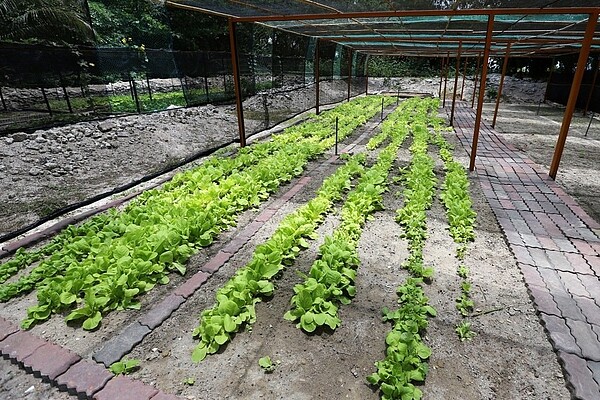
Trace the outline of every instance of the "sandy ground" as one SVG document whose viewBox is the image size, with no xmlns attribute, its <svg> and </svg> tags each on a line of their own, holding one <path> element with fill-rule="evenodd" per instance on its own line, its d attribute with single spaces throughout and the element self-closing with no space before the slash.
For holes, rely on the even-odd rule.
<svg viewBox="0 0 600 400">
<path fill-rule="evenodd" d="M 213 305 L 215 292 L 237 269 L 248 261 L 255 246 L 269 237 L 284 216 L 311 198 L 322 180 L 333 171 L 334 166 L 314 176 L 309 185 L 262 227 L 252 240 L 213 276 L 203 288 L 133 350 L 131 357 L 140 359 L 142 367 L 131 376 L 168 392 L 190 399 L 378 399 L 379 395 L 365 382 L 365 377 L 374 371 L 373 363 L 384 356 L 384 339 L 389 326 L 381 321 L 380 312 L 383 307 L 394 307 L 397 297 L 394 290 L 408 275 L 399 267 L 407 255 L 406 243 L 399 238 L 400 229 L 394 220 L 395 210 L 402 205 L 397 193 L 402 188 L 392 185 L 384 200 L 385 210 L 376 213 L 374 220 L 368 222 L 360 242 L 359 252 L 361 263 L 357 280 L 357 295 L 351 305 L 341 307 L 342 325 L 336 332 L 306 335 L 281 317 L 288 308 L 293 286 L 301 280 L 296 271 L 308 272 L 323 236 L 335 229 L 338 219 L 334 212 L 319 228 L 319 237 L 277 280 L 274 298 L 257 305 L 257 322 L 250 331 L 241 332 L 221 351 L 199 364 L 191 363 L 191 352 L 196 342 L 191 335 L 201 311 Z M 473 183 L 471 190 L 477 216 L 477 239 L 470 247 L 466 263 L 470 268 L 477 316 L 473 318 L 473 329 L 477 334 L 471 342 L 461 342 L 453 330 L 460 317 L 454 306 L 460 287 L 454 245 L 447 233 L 444 210 L 437 199 L 429 212 L 428 223 L 429 238 L 425 253 L 427 262 L 434 266 L 436 272 L 433 281 L 425 290 L 439 315 L 430 322 L 425 341 L 434 350 L 430 362 L 430 373 L 423 388 L 426 399 L 567 399 L 569 395 L 558 363 L 528 296 L 520 273 L 478 185 Z M 32 332 L 69 348 L 87 358 L 98 350 L 106 339 L 122 329 L 138 313 L 128 311 L 107 315 L 98 331 L 90 332 L 65 325 L 61 316 L 55 316 L 45 323 L 33 328 Z M 8 377 L 0 385 L 8 391 L 3 398 L 65 398 L 57 390 L 35 382 L 31 377 L 3 361 L 0 365 L 0 375 Z M 240 216 L 238 227 L 227 232 L 214 244 L 193 257 L 187 269 L 190 275 L 240 231 L 261 210 L 251 210 Z M 15 322 L 23 318 L 25 308 L 35 300 L 35 293 L 0 305 L 0 315 Z M 142 299 L 142 313 L 181 282 L 183 278 L 175 276 L 169 284 L 155 289 Z M 265 374 L 258 365 L 258 359 L 267 355 L 280 363 L 273 374 Z M 392 174 L 409 161 L 407 142 L 400 152 Z M 457 155 L 466 166 L 465 152 L 457 151 Z M 25 393 L 32 384 L 38 397 Z M 194 386 L 182 382 L 188 378 L 195 378 Z M 441 165 L 438 159 L 437 172 L 440 178 Z M 308 169 L 319 164 L 317 159 Z M 275 197 L 285 192 L 285 186 Z"/>
</svg>

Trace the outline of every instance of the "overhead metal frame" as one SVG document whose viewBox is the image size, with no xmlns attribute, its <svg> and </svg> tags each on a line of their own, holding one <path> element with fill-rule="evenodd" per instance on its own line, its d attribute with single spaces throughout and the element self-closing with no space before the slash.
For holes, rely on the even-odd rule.
<svg viewBox="0 0 600 400">
<path fill-rule="evenodd" d="M 600 51 L 600 36 L 597 29 L 600 0 L 587 0 L 584 7 L 560 6 L 561 1 L 541 0 L 528 0 L 527 4 L 535 4 L 540 7 L 461 8 L 459 0 L 449 9 L 404 9 L 361 11 L 350 9 L 341 10 L 335 0 L 168 0 L 164 3 L 169 6 L 228 18 L 236 98 L 241 144 L 245 145 L 245 138 L 235 38 L 235 25 L 242 22 L 257 23 L 288 32 L 317 38 L 317 61 L 319 42 L 324 41 L 332 42 L 349 48 L 351 55 L 361 53 L 371 56 L 443 57 L 448 59 L 448 63 L 442 62 L 442 71 L 449 66 L 449 58 L 456 58 L 457 65 L 452 108 L 454 108 L 460 58 L 477 58 L 478 64 L 472 108 L 478 87 L 478 99 L 469 170 L 474 170 L 488 63 L 484 62 L 492 55 L 504 58 L 503 79 L 509 57 L 531 57 L 552 58 L 563 55 L 579 53 L 578 64 L 557 142 L 549 174 L 555 180 L 556 174 L 568 132 L 587 59 L 591 51 Z M 317 109 L 319 112 L 319 67 L 315 68 Z M 392 7 L 405 3 L 388 0 L 382 4 Z M 345 6 L 359 6 L 360 2 L 343 2 Z M 498 105 L 497 101 L 494 116 L 495 123 Z M 479 80 L 479 64 L 481 64 L 481 79 Z M 368 86 L 368 66 L 365 73 Z"/>
</svg>

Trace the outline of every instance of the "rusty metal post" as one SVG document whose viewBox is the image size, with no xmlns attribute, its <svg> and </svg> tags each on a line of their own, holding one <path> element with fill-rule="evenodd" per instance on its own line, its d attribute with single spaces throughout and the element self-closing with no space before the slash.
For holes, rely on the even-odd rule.
<svg viewBox="0 0 600 400">
<path fill-rule="evenodd" d="M 555 65 L 556 61 L 554 56 L 552 59 L 552 63 L 550 69 L 548 78 L 546 88 L 544 95 L 543 102 L 545 103 L 547 101 L 549 89 L 551 82 L 552 77 L 554 70 Z"/>
<path fill-rule="evenodd" d="M 581 83 L 589 55 L 592 40 L 594 35 L 595 29 L 598 19 L 598 12 L 589 15 L 588 21 L 578 60 L 576 69 L 563 119 L 552 162 L 550 168 L 549 175 L 552 179 L 556 179 L 556 176 L 572 118 L 580 88 Z"/>
<path fill-rule="evenodd" d="M 350 101 L 351 93 L 351 85 L 352 65 L 352 60 L 353 54 L 352 49 L 350 49 L 349 54 L 349 58 L 348 75 L 348 79 L 347 84 L 348 82 L 347 93 L 347 101 Z"/>
<path fill-rule="evenodd" d="M 477 57 L 477 61 L 475 75 L 473 87 L 472 103 L 471 106 L 473 109 L 476 95 L 478 82 L 480 66 L 481 62 L 481 53 L 479 53 Z"/>
<path fill-rule="evenodd" d="M 586 116 L 593 94 L 597 79 L 598 72 L 600 68 L 600 58 L 597 59 L 597 64 L 595 69 L 593 77 L 592 82 L 588 96 L 588 97 L 585 108 L 582 116 Z"/>
<path fill-rule="evenodd" d="M 502 95 L 503 85 L 507 69 L 508 62 L 511 46 L 511 42 L 508 42 L 505 55 L 502 69 L 501 78 L 499 84 L 496 101 L 495 108 L 492 125 L 492 128 L 495 128 L 501 95 Z"/>
<path fill-rule="evenodd" d="M 438 98 L 441 98 L 442 96 L 442 88 L 444 71 L 445 63 L 445 57 L 442 57 L 441 59 L 440 78 Z"/>
<path fill-rule="evenodd" d="M 49 114 L 51 116 L 53 115 L 53 111 L 52 110 L 46 93 L 44 88 L 42 87 L 40 88 L 43 96 L 43 98 Z"/>
<path fill-rule="evenodd" d="M 491 47 L 491 41 L 493 33 L 494 19 L 494 15 L 489 15 L 488 18 L 486 40 L 483 56 L 482 63 L 481 81 L 480 85 L 478 102 L 475 121 L 472 145 L 471 150 L 469 171 L 473 171 L 475 167 L 475 161 L 482 115 L 483 103 L 484 99 L 488 65 L 488 61 Z"/>
<path fill-rule="evenodd" d="M 465 83 L 468 60 L 468 57 L 465 57 L 465 60 L 463 70 L 463 76 L 461 89 L 460 96 L 461 101 L 463 98 Z"/>
<path fill-rule="evenodd" d="M 460 62 L 462 47 L 462 41 L 459 41 L 458 54 L 457 52 L 455 74 L 452 103 L 450 121 L 450 123 L 453 127 L 453 121 L 455 109 L 456 95 L 457 93 L 458 79 L 460 68 Z"/>
<path fill-rule="evenodd" d="M 6 112 L 7 109 L 7 106 L 4 98 L 2 93 L 2 89 L 0 86 L 0 100 L 2 104 L 3 108 Z"/>
<path fill-rule="evenodd" d="M 236 24 L 231 17 L 228 19 L 229 24 L 230 46 L 233 76 L 237 115 L 240 141 L 240 147 L 246 147 L 246 139 L 244 121 L 242 102 L 242 95 L 240 81 L 239 65 L 238 61 L 236 33 Z"/>
<path fill-rule="evenodd" d="M 368 95 L 368 90 L 369 80 L 368 69 L 369 55 L 367 55 L 365 61 L 365 95 Z"/>
<path fill-rule="evenodd" d="M 443 102 L 442 106 L 445 107 L 446 101 L 447 83 L 449 70 L 450 60 L 450 54 L 448 51 L 447 55 L 447 59 L 445 64 L 446 66 L 444 76 L 444 81 L 443 98 Z"/>
<path fill-rule="evenodd" d="M 320 70 L 319 66 L 320 62 L 319 51 L 319 40 L 317 37 L 317 40 L 315 48 L 315 65 L 314 69 L 315 73 L 316 97 L 316 104 L 315 111 L 316 115 L 319 115 L 320 111 Z"/>
</svg>

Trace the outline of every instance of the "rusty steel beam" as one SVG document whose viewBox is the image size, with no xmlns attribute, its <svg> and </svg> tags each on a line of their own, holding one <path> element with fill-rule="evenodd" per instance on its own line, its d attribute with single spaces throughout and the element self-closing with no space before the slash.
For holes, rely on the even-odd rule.
<svg viewBox="0 0 600 400">
<path fill-rule="evenodd" d="M 443 99 L 443 105 L 441 106 L 445 107 L 446 101 L 447 84 L 448 76 L 450 61 L 450 54 L 448 51 L 446 59 L 447 60 L 445 64 L 444 79 Z"/>
<path fill-rule="evenodd" d="M 351 88 L 352 68 L 352 63 L 353 51 L 351 48 L 349 51 L 349 64 L 348 68 L 347 95 L 347 101 L 350 101 L 351 93 Z"/>
<path fill-rule="evenodd" d="M 230 46 L 232 67 L 236 105 L 240 143 L 240 147 L 245 147 L 246 145 L 245 127 L 244 120 L 242 102 L 242 95 L 241 91 L 239 67 L 237 49 L 236 28 L 236 24 L 231 17 L 228 21 L 229 25 Z"/>
<path fill-rule="evenodd" d="M 545 8 L 533 8 L 526 7 L 522 8 L 503 8 L 481 9 L 466 9 L 456 10 L 452 9 L 444 10 L 408 10 L 386 11 L 345 12 L 331 13 L 305 14 L 270 15 L 237 17 L 233 16 L 236 22 L 264 22 L 285 21 L 308 20 L 333 19 L 374 18 L 430 16 L 446 16 L 451 17 L 473 15 L 489 16 L 502 15 L 519 15 L 566 14 L 589 14 L 598 12 L 598 8 L 594 7 L 567 7 Z M 190 6 L 186 7 L 209 13 L 215 12 L 205 8 Z M 177 7 L 182 5 L 168 0 L 165 5 Z"/>
<path fill-rule="evenodd" d="M 598 74 L 600 67 L 600 58 L 597 58 L 597 64 L 594 73 L 593 77 L 592 82 L 586 103 L 585 109 L 584 110 L 583 114 L 585 117 L 589 109 L 589 107 L 593 94 L 597 79 Z"/>
<path fill-rule="evenodd" d="M 473 93 L 471 105 L 471 108 L 473 108 L 475 103 L 476 92 L 478 83 L 479 73 L 481 61 L 481 53 L 478 53 L 475 74 L 474 82 L 473 87 Z"/>
<path fill-rule="evenodd" d="M 511 47 L 511 43 L 508 43 L 503 63 L 500 82 L 499 83 L 494 113 L 492 125 L 492 128 L 496 128 L 495 127 L 500 100 L 503 88 L 504 81 L 507 70 L 508 61 Z"/>
<path fill-rule="evenodd" d="M 555 148 L 554 154 L 550 168 L 549 175 L 552 179 L 556 179 L 558 169 L 561 159 L 565 144 L 580 88 L 581 83 L 589 55 L 590 51 L 591 43 L 595 30 L 598 19 L 598 11 L 590 13 L 586 29 L 584 39 L 582 43 L 576 69 L 571 88 L 560 131 Z"/>
<path fill-rule="evenodd" d="M 442 88 L 444 71 L 445 61 L 446 60 L 444 56 L 443 58 L 440 59 L 441 63 L 440 72 L 440 80 L 438 93 L 438 97 L 441 98 L 442 96 Z"/>
<path fill-rule="evenodd" d="M 550 69 L 546 87 L 543 100 L 544 104 L 546 102 L 548 97 L 549 89 L 551 82 L 552 77 L 554 70 L 555 64 L 556 62 L 555 57 L 553 57 L 551 62 L 552 62 Z"/>
<path fill-rule="evenodd" d="M 462 42 L 459 42 L 458 54 L 456 58 L 456 62 L 453 93 L 451 112 L 450 121 L 451 126 L 454 126 L 453 123 L 455 109 L 456 95 L 457 93 L 458 79 L 460 68 L 460 62 L 462 46 Z"/>
<path fill-rule="evenodd" d="M 465 83 L 467 69 L 468 59 L 466 56 L 465 59 L 463 70 L 463 75 L 461 89 L 460 96 L 461 101 L 463 98 Z"/>
<path fill-rule="evenodd" d="M 489 14 L 488 18 L 486 42 L 483 56 L 482 65 L 481 79 L 477 109 L 470 157 L 470 163 L 469 170 L 473 171 L 475 167 L 475 162 L 480 128 L 482 116 L 483 103 L 484 99 L 489 57 L 490 53 L 490 45 L 492 36 L 494 21 L 494 16 Z"/>
<path fill-rule="evenodd" d="M 317 38 L 315 49 L 315 58 L 314 67 L 315 75 L 316 97 L 316 101 L 315 114 L 319 116 L 320 110 L 320 68 L 319 46 L 320 40 Z"/>
</svg>

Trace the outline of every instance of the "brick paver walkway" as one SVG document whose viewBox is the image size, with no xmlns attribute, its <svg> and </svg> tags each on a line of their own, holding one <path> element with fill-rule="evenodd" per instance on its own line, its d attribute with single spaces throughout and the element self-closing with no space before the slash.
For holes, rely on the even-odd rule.
<svg viewBox="0 0 600 400">
<path fill-rule="evenodd" d="M 583 209 L 550 178 L 547 172 L 530 160 L 525 153 L 519 151 L 505 141 L 489 126 L 482 122 L 476 164 L 476 176 L 514 254 L 529 292 L 564 371 L 574 398 L 590 400 L 600 400 L 600 240 L 594 230 L 600 229 L 600 225 L 586 214 Z M 461 101 L 455 111 L 455 130 L 464 148 L 470 153 L 476 112 Z"/>
</svg>

